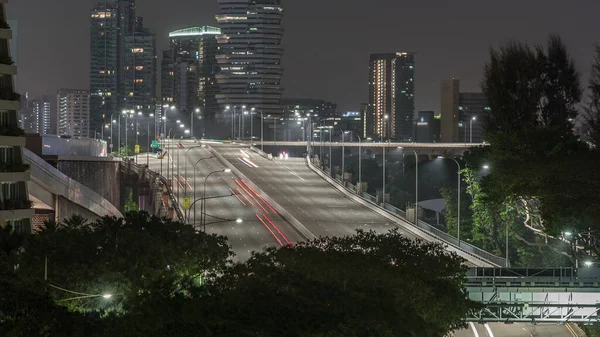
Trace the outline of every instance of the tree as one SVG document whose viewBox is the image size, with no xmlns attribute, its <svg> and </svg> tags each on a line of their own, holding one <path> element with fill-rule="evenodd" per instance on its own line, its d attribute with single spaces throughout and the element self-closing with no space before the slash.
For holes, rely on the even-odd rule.
<svg viewBox="0 0 600 337">
<path fill-rule="evenodd" d="M 441 245 L 413 241 L 401 236 L 396 230 L 383 235 L 360 231 L 354 236 L 339 238 L 323 238 L 281 249 L 269 249 L 252 257 L 248 262 L 231 267 L 222 276 L 208 284 L 207 290 L 212 296 L 209 302 L 222 310 L 211 310 L 220 316 L 205 312 L 209 321 L 223 322 L 214 328 L 224 336 L 235 332 L 260 332 L 262 336 L 385 336 L 399 335 L 408 336 L 441 336 L 462 326 L 464 316 L 477 306 L 466 298 L 463 286 L 465 269 L 462 258 L 444 251 Z M 253 310 L 245 310 L 251 306 Z M 235 334 L 243 336 L 251 334 Z"/>
<path fill-rule="evenodd" d="M 45 256 L 48 260 L 47 271 L 49 283 L 68 290 L 88 294 L 116 294 L 110 301 L 103 301 L 97 296 L 98 301 L 68 301 L 72 309 L 88 311 L 92 309 L 125 310 L 131 296 L 152 288 L 154 283 L 169 280 L 169 291 L 176 292 L 184 285 L 193 283 L 206 272 L 217 272 L 224 268 L 233 254 L 224 237 L 197 232 L 192 226 L 151 216 L 144 212 L 129 212 L 123 218 L 105 217 L 87 226 L 68 226 L 61 224 L 55 228 L 49 227 L 31 236 L 17 260 L 19 274 L 23 277 L 42 280 L 44 276 L 45 264 Z M 50 293 L 55 300 L 60 300 L 73 295 L 52 287 Z"/>
<path fill-rule="evenodd" d="M 355 235 L 343 238 L 324 238 L 279 249 L 271 248 L 255 254 L 246 262 L 229 266 L 223 273 L 209 278 L 205 287 L 193 289 L 185 295 L 181 294 L 170 295 L 160 290 L 138 296 L 140 305 L 125 315 L 122 320 L 110 323 L 114 335 L 134 337 L 135 333 L 151 336 L 161 336 L 168 332 L 183 336 L 237 336 L 241 337 L 294 336 L 369 336 L 380 337 L 403 336 L 442 336 L 464 325 L 463 320 L 467 313 L 479 306 L 467 299 L 463 283 L 466 279 L 463 259 L 454 254 L 447 253 L 441 245 L 413 241 L 403 237 L 396 230 L 386 234 L 360 231 Z"/>
<path fill-rule="evenodd" d="M 594 60 L 592 66 L 592 72 L 588 87 L 590 93 L 586 108 L 586 116 L 585 116 L 587 124 L 590 130 L 589 133 L 590 142 L 598 148 L 600 147 L 600 46 L 595 46 Z"/>
</svg>

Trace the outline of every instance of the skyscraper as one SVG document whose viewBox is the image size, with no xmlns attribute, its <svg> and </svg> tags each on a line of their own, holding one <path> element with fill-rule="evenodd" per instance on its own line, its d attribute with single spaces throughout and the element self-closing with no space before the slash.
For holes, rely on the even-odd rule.
<svg viewBox="0 0 600 337">
<path fill-rule="evenodd" d="M 137 17 L 135 23 L 134 29 L 132 33 L 125 37 L 125 57 L 123 69 L 122 89 L 121 96 L 124 102 L 122 109 L 140 111 L 147 115 L 154 113 L 155 106 L 156 78 L 157 69 L 156 58 L 156 37 L 151 31 L 143 27 L 143 18 Z"/>
<path fill-rule="evenodd" d="M 415 53 L 398 52 L 396 53 L 372 54 L 370 58 L 369 75 L 369 103 L 366 120 L 367 136 L 378 139 L 384 138 L 404 141 L 409 141 L 413 139 L 413 123 L 415 111 Z"/>
<path fill-rule="evenodd" d="M 117 16 L 117 11 L 114 5 L 103 2 L 91 10 L 90 23 L 90 123 L 90 128 L 95 129 L 101 128 L 103 123 L 112 112 L 119 111 L 119 105 L 118 74 L 120 69 L 118 61 L 118 42 L 119 30 Z"/>
<path fill-rule="evenodd" d="M 458 106 L 459 108 L 459 80 L 455 79 L 451 79 L 449 80 L 442 80 L 440 85 L 441 101 L 441 107 L 440 111 L 441 115 L 441 143 L 455 143 L 459 141 L 458 129 L 460 120 Z"/>
<path fill-rule="evenodd" d="M 35 120 L 32 130 L 28 130 L 28 132 L 35 133 L 42 135 L 50 135 L 57 134 L 57 129 L 56 108 L 55 101 L 52 96 L 46 95 L 37 98 L 28 100 L 30 116 Z"/>
<path fill-rule="evenodd" d="M 217 27 L 204 26 L 202 27 L 193 27 L 174 31 L 169 34 L 170 44 L 170 49 L 163 51 L 163 56 L 161 70 L 161 91 L 163 104 L 174 105 L 181 118 L 186 120 L 190 119 L 190 114 L 194 114 L 195 120 L 203 117 L 211 123 L 219 109 L 216 99 L 217 90 L 216 75 L 218 71 L 218 66 L 216 61 L 217 47 L 216 36 L 222 33 Z M 198 129 L 200 123 L 196 123 L 194 127 Z"/>
<path fill-rule="evenodd" d="M 484 141 L 484 133 L 482 119 L 483 114 L 490 110 L 490 109 L 487 99 L 483 93 L 473 92 L 475 93 L 460 93 L 458 106 L 460 123 L 462 129 L 459 138 L 461 142 L 470 143 L 480 143 Z"/>
<path fill-rule="evenodd" d="M 89 137 L 90 105 L 90 94 L 88 90 L 78 90 L 60 89 L 57 94 L 58 118 L 58 134 L 79 137 Z"/>
<path fill-rule="evenodd" d="M 143 27 L 143 19 L 135 16 L 135 0 L 112 0 L 100 2 L 91 12 L 90 25 L 90 46 L 91 50 L 90 69 L 90 130 L 100 130 L 108 120 L 111 114 L 125 110 L 133 110 L 154 113 L 155 90 L 156 84 L 156 62 L 155 35 Z"/>
<path fill-rule="evenodd" d="M 218 37 L 219 51 L 217 61 L 220 67 L 220 74 L 216 76 L 219 87 L 219 93 L 216 98 L 222 110 L 227 106 L 238 107 L 246 106 L 248 110 L 254 109 L 265 114 L 281 114 L 280 101 L 283 91 L 281 81 L 283 70 L 281 62 L 283 51 L 281 42 L 283 34 L 282 19 L 284 11 L 281 0 L 218 0 L 219 13 L 216 17 L 223 34 Z"/>
<path fill-rule="evenodd" d="M 17 112 L 20 108 L 20 97 L 15 91 L 13 77 L 17 72 L 17 67 L 10 62 L 11 58 L 9 44 L 12 37 L 12 32 L 6 21 L 5 3 L 0 1 L 0 63 L 4 65 L 0 69 L 1 79 L 0 83 L 0 183 L 1 187 L 0 192 L 0 228 L 4 229 L 9 235 L 13 231 L 31 233 L 31 219 L 35 214 L 28 194 L 27 183 L 29 176 L 28 167 L 23 165 L 23 148 L 26 142 L 23 132 L 18 126 L 18 119 Z"/>
</svg>

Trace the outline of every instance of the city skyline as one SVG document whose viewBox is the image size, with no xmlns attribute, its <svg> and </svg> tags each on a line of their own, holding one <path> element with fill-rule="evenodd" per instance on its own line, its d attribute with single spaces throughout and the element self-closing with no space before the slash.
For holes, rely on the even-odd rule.
<svg viewBox="0 0 600 337">
<path fill-rule="evenodd" d="M 302 97 L 322 99 L 337 103 L 341 111 L 358 109 L 368 98 L 368 59 L 370 53 L 392 52 L 409 50 L 417 52 L 417 68 L 416 111 L 429 110 L 439 111 L 439 80 L 455 77 L 459 79 L 465 91 L 478 92 L 483 64 L 487 61 L 489 47 L 498 45 L 518 36 L 518 40 L 531 43 L 543 43 L 549 33 L 559 33 L 567 43 L 585 80 L 589 74 L 593 45 L 595 41 L 593 12 L 600 7 L 600 3 L 586 2 L 587 6 L 562 8 L 558 1 L 536 1 L 525 4 L 509 1 L 502 4 L 482 4 L 470 0 L 451 5 L 432 0 L 427 4 L 403 4 L 402 13 L 393 10 L 400 6 L 391 0 L 379 0 L 376 7 L 357 3 L 345 4 L 345 19 L 333 24 L 331 20 L 339 4 L 308 1 L 286 3 L 284 26 L 286 31 L 283 43 L 286 48 L 283 63 L 285 74 L 283 79 L 284 97 Z M 21 77 L 20 90 L 31 92 L 33 96 L 54 92 L 61 87 L 86 88 L 88 83 L 89 35 L 89 10 L 98 2 L 65 0 L 65 5 L 59 8 L 46 1 L 9 1 L 7 10 L 11 18 L 19 20 Z M 157 0 L 139 0 L 137 6 L 138 14 L 145 17 L 145 25 L 154 29 L 157 37 L 157 50 L 168 47 L 168 32 L 189 26 L 216 24 L 217 2 L 212 0 L 198 2 L 174 0 L 162 8 Z M 39 39 L 50 39 L 58 34 L 70 37 L 49 44 L 39 43 Z M 40 10 L 33 14 L 29 9 L 30 2 L 35 2 Z M 545 6 L 545 15 L 540 18 L 538 7 Z M 377 8 L 384 7 L 391 9 L 379 14 Z M 318 74 L 327 80 L 314 81 Z M 308 14 L 311 18 L 310 25 L 305 22 Z M 512 4 L 521 10 L 514 13 Z"/>
</svg>

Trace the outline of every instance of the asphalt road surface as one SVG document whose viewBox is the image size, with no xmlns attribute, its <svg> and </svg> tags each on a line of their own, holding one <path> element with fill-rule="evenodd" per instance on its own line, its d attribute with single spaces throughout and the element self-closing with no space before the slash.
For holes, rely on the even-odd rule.
<svg viewBox="0 0 600 337">
<path fill-rule="evenodd" d="M 580 337 L 584 336 L 578 328 L 572 324 L 567 325 L 547 324 L 540 324 L 536 325 L 521 323 L 508 324 L 498 323 L 481 324 L 477 323 L 469 323 L 469 328 L 455 333 L 453 337 Z"/>
<path fill-rule="evenodd" d="M 291 158 L 284 160 L 277 158 L 269 160 L 247 149 L 243 154 L 241 148 L 235 145 L 224 145 L 210 145 L 265 193 L 271 197 L 316 236 L 343 236 L 355 234 L 357 229 L 372 230 L 382 233 L 397 227 L 391 221 L 345 196 L 327 183 L 310 169 L 303 158 Z M 410 238 L 416 238 L 412 233 L 400 230 L 402 234 Z"/>
<path fill-rule="evenodd" d="M 250 257 L 252 251 L 260 251 L 269 246 L 280 246 L 303 240 L 299 233 L 262 201 L 258 195 L 251 191 L 232 173 L 223 172 L 211 173 L 225 169 L 216 158 L 197 161 L 201 158 L 211 157 L 210 152 L 202 148 L 171 148 L 164 159 L 158 159 L 154 156 L 149 157 L 149 165 L 150 169 L 172 179 L 174 192 L 183 207 L 186 194 L 190 199 L 191 203 L 198 200 L 189 212 L 187 222 L 196 226 L 199 230 L 203 230 L 201 219 L 201 199 L 203 198 L 205 178 L 210 174 L 206 184 L 206 197 L 219 197 L 206 200 L 206 232 L 226 236 L 236 254 L 235 260 L 240 261 L 245 260 Z M 138 161 L 145 164 L 148 159 L 145 154 L 140 154 Z M 237 223 L 236 219 L 241 219 L 242 223 Z"/>
</svg>

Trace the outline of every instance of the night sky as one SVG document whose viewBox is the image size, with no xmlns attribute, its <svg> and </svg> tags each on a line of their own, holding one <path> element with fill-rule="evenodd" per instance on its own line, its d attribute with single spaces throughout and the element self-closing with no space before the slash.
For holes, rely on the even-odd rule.
<svg viewBox="0 0 600 337">
<path fill-rule="evenodd" d="M 559 33 L 566 42 L 586 80 L 589 73 L 594 42 L 600 42 L 599 0 L 458 0 L 454 1 L 442 0 L 286 0 L 285 5 L 284 97 L 320 98 L 336 102 L 341 110 L 358 110 L 360 102 L 367 102 L 368 59 L 370 53 L 405 51 L 417 52 L 417 110 L 439 110 L 439 80 L 454 77 L 461 80 L 461 91 L 479 91 L 483 65 L 488 57 L 489 47 L 514 39 L 531 43 L 543 43 L 549 33 Z M 19 91 L 34 94 L 54 94 L 59 87 L 88 89 L 89 45 L 89 10 L 98 2 L 89 0 L 11 0 L 6 8 L 9 20 L 19 20 Z M 167 46 L 169 31 L 189 26 L 216 25 L 217 0 L 137 0 L 137 14 L 145 18 L 145 25 L 157 32 L 158 53 Z"/>
</svg>

